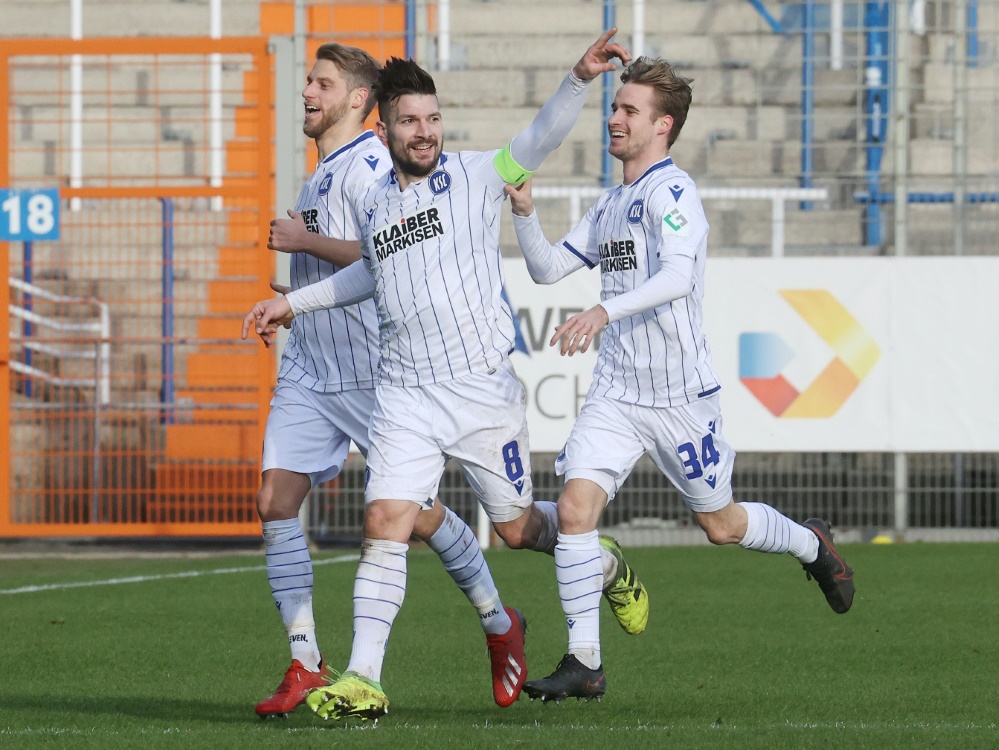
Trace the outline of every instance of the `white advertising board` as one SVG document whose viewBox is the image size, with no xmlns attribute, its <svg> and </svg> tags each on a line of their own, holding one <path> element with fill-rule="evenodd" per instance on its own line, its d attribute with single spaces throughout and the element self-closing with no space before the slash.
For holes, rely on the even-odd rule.
<svg viewBox="0 0 999 750">
<path fill-rule="evenodd" d="M 939 258 L 844 258 L 712 259 L 708 261 L 704 324 L 721 384 L 725 435 L 738 451 L 927 451 L 958 452 L 999 451 L 999 297 L 990 287 L 999 280 L 999 258 Z M 589 385 L 595 354 L 562 357 L 547 345 L 556 324 L 600 300 L 597 273 L 581 271 L 551 286 L 534 286 L 521 259 L 505 260 L 508 295 L 517 314 L 525 348 L 512 358 L 527 391 L 532 451 L 560 451 Z"/>
</svg>

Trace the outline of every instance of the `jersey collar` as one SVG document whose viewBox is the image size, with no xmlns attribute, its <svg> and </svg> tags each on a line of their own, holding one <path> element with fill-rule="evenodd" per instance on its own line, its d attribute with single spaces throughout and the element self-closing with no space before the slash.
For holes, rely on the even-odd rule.
<svg viewBox="0 0 999 750">
<path fill-rule="evenodd" d="M 671 157 L 667 157 L 667 158 L 650 166 L 639 178 L 626 187 L 632 188 L 644 179 L 648 175 L 660 169 L 673 165 L 674 163 Z"/>
<path fill-rule="evenodd" d="M 354 139 L 327 156 L 321 163 L 324 164 L 328 163 L 344 152 L 352 148 L 358 144 L 375 136 L 372 130 L 367 130 Z"/>
</svg>

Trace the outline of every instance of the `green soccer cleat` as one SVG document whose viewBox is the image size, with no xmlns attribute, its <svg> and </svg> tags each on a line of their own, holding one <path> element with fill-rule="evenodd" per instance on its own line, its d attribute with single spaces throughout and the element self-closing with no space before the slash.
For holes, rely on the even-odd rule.
<svg viewBox="0 0 999 750">
<path fill-rule="evenodd" d="M 615 617 L 623 629 L 630 635 L 638 635 L 646 629 L 649 613 L 649 602 L 647 592 L 635 573 L 628 565 L 624 558 L 622 549 L 615 539 L 601 534 L 599 538 L 599 545 L 615 557 L 618 567 L 615 581 L 603 591 Z"/>
<path fill-rule="evenodd" d="M 313 712 L 325 720 L 332 719 L 339 721 L 351 717 L 356 717 L 364 721 L 372 720 L 376 723 L 379 718 L 388 713 L 389 700 L 378 683 L 351 672 L 347 672 L 332 684 L 311 691 L 306 702 Z"/>
</svg>

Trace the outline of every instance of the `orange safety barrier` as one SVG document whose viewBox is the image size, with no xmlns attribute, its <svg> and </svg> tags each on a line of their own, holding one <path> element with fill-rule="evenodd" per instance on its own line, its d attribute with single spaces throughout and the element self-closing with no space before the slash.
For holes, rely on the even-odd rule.
<svg viewBox="0 0 999 750">
<path fill-rule="evenodd" d="M 9 439 L 0 442 L 0 536 L 204 536 L 260 534 L 253 503 L 259 482 L 260 447 L 275 370 L 274 356 L 255 341 L 239 341 L 240 318 L 254 301 L 269 295 L 274 259 L 265 247 L 273 200 L 271 63 L 265 38 L 145 38 L 0 41 L 0 187 L 61 189 L 61 238 L 57 241 L 0 244 L 3 279 L 30 280 L 32 287 L 0 285 L 0 415 Z M 212 83 L 214 64 L 219 78 L 218 109 L 213 109 Z M 222 140 L 212 139 L 214 112 L 220 112 Z M 69 177 L 74 160 L 83 166 L 78 182 Z M 212 160 L 223 162 L 225 172 L 212 178 Z M 71 90 L 77 54 L 80 88 Z"/>
</svg>

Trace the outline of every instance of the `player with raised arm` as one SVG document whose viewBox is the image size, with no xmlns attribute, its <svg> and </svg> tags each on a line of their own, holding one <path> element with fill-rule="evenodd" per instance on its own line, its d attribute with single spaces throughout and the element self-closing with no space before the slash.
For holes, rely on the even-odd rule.
<svg viewBox="0 0 999 750">
<path fill-rule="evenodd" d="M 392 624 L 406 592 L 406 541 L 423 500 L 435 493 L 447 458 L 457 460 L 497 531 L 510 547 L 554 552 L 558 521 L 555 503 L 533 503 L 524 391 L 508 359 L 516 337 L 511 312 L 501 298 L 503 283 L 498 231 L 505 184 L 521 184 L 561 142 L 581 112 L 588 82 L 604 71 L 614 70 L 611 58 L 629 59 L 627 51 L 610 41 L 613 28 L 593 43 L 529 127 L 504 148 L 487 152 L 444 153 L 442 119 L 433 79 L 412 61 L 393 59 L 384 67 L 378 83 L 379 133 L 389 147 L 394 169 L 367 189 L 355 205 L 362 228 L 362 261 L 326 280 L 277 299 L 258 303 L 244 319 L 244 334 L 253 325 L 260 333 L 303 312 L 348 304 L 374 295 L 381 325 L 381 358 L 376 407 L 371 424 L 370 478 L 366 490 L 365 536 L 355 587 L 355 636 L 348 671 L 333 685 L 315 690 L 307 701 L 322 717 L 376 719 L 388 710 L 388 700 L 379 683 L 384 654 Z M 625 570 L 609 552 L 603 561 L 612 585 Z"/>
<path fill-rule="evenodd" d="M 297 515 L 310 488 L 339 474 L 352 439 L 365 456 L 368 451 L 368 425 L 374 405 L 378 358 L 378 319 L 374 304 L 369 301 L 335 310 L 313 312 L 294 319 L 283 355 L 265 432 L 261 488 L 256 499 L 265 543 L 268 580 L 290 642 L 292 663 L 274 694 L 257 705 L 256 711 L 262 718 L 286 714 L 304 701 L 310 689 L 328 684 L 335 676 L 323 662 L 316 639 L 312 605 L 313 571 L 311 556 Z M 305 110 L 304 133 L 316 141 L 320 161 L 287 219 L 272 220 L 269 248 L 290 253 L 290 280 L 294 289 L 328 277 L 357 260 L 359 228 L 346 202 L 388 171 L 391 161 L 385 147 L 363 123 L 376 101 L 371 91 L 380 69 L 376 61 L 360 49 L 332 43 L 320 46 L 303 95 Z M 438 502 L 427 501 L 428 508 L 417 515 L 413 532 L 439 554 L 447 570 L 478 611 L 490 654 L 494 686 L 503 682 L 511 668 L 526 671 L 523 648 L 525 622 L 518 611 L 503 606 L 474 534 L 462 520 Z M 493 691 L 502 706 L 510 699 L 506 689 Z M 263 337 L 268 346 L 273 342 L 273 330 Z M 332 242 L 329 238 L 352 240 L 353 244 Z"/>
<path fill-rule="evenodd" d="M 667 62 L 641 57 L 624 70 L 607 125 L 610 136 L 609 152 L 623 163 L 623 183 L 604 193 L 579 224 L 553 246 L 544 238 L 528 186 L 509 188 L 518 240 L 534 281 L 548 285 L 581 268 L 601 269 L 601 303 L 558 326 L 550 343 L 564 355 L 587 350 L 598 332 L 603 333 L 591 388 L 555 468 L 567 480 L 558 502 L 560 530 L 555 554 L 559 593 L 569 628 L 569 650 L 550 677 L 525 683 L 524 692 L 547 702 L 571 697 L 600 698 L 607 688 L 600 652 L 598 607 L 602 572 L 596 560 L 601 546 L 616 550 L 613 540 L 598 538 L 597 523 L 604 508 L 620 489 L 640 457 L 646 453 L 678 489 L 712 544 L 737 543 L 750 550 L 793 554 L 820 586 L 833 610 L 842 614 L 850 608 L 854 593 L 852 571 L 836 552 L 828 525 L 819 518 L 797 524 L 766 504 L 733 501 L 730 481 L 736 453 L 723 438 L 718 379 L 712 368 L 709 347 L 701 328 L 708 226 L 694 182 L 669 158 L 669 151 L 684 124 L 691 100 L 690 80 L 677 76 Z"/>
</svg>

